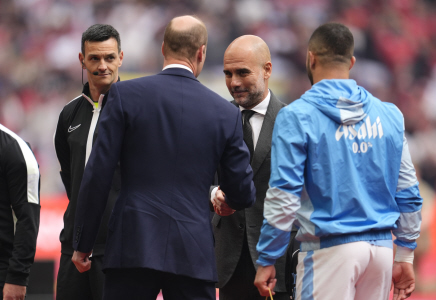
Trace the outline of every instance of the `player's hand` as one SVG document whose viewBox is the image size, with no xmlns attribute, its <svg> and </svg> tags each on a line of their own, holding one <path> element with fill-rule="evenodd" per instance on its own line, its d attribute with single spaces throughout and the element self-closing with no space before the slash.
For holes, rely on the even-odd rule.
<svg viewBox="0 0 436 300">
<path fill-rule="evenodd" d="M 228 216 L 234 213 L 236 211 L 231 208 L 228 205 L 225 201 L 225 195 L 219 187 L 216 193 L 214 199 L 213 197 L 212 202 L 214 209 L 215 213 L 216 213 L 221 216 Z"/>
<path fill-rule="evenodd" d="M 89 258 L 92 252 L 92 251 L 88 253 L 84 253 L 79 251 L 74 251 L 73 258 L 72 256 L 72 261 L 76 267 L 79 272 L 82 273 L 88 271 L 91 267 L 91 262 L 90 258 Z"/>
<path fill-rule="evenodd" d="M 415 279 L 413 267 L 413 264 L 406 262 L 394 262 L 393 266 L 392 277 L 392 283 L 394 290 L 393 296 L 393 300 L 401 300 L 410 297 L 415 288 Z"/>
<path fill-rule="evenodd" d="M 3 290 L 3 300 L 23 300 L 25 299 L 26 291 L 26 286 L 22 286 L 13 284 L 5 283 Z"/>
<path fill-rule="evenodd" d="M 260 266 L 258 267 L 255 279 L 254 284 L 258 289 L 261 296 L 269 296 L 269 290 L 271 290 L 273 296 L 275 293 L 273 290 L 276 284 L 277 280 L 275 277 L 276 275 L 276 271 L 274 265 L 269 265 L 271 266 L 266 266 L 264 267 Z"/>
</svg>

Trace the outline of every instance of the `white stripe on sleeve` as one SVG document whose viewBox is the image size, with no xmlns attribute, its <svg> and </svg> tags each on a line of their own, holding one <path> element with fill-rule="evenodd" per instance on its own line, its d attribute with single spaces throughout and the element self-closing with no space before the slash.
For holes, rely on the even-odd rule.
<svg viewBox="0 0 436 300">
<path fill-rule="evenodd" d="M 38 189 L 39 191 L 39 181 L 40 175 L 38 165 L 33 153 L 29 147 L 24 140 L 23 140 L 16 134 L 0 124 L 0 129 L 8 134 L 16 140 L 21 150 L 26 163 L 27 171 L 27 196 L 28 202 L 32 203 L 39 204 Z"/>
<path fill-rule="evenodd" d="M 293 222 L 296 218 L 296 211 L 301 207 L 300 197 L 290 193 L 284 191 L 278 188 L 274 187 L 272 188 L 270 187 L 267 192 L 266 197 L 264 204 L 264 216 L 270 225 L 283 231 L 291 231 Z"/>
</svg>

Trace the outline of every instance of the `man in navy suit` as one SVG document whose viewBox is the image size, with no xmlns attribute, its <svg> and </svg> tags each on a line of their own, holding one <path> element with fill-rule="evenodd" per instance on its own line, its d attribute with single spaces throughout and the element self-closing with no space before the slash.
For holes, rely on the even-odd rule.
<svg viewBox="0 0 436 300">
<path fill-rule="evenodd" d="M 252 206 L 255 200 L 255 191 L 249 159 L 249 152 L 243 140 L 241 114 L 239 109 L 202 85 L 196 78 L 202 70 L 206 56 L 207 32 L 204 24 L 197 18 L 190 16 L 174 18 L 166 27 L 162 49 L 164 60 L 164 70 L 157 75 L 116 83 L 110 89 L 106 106 L 100 118 L 99 134 L 86 167 L 79 195 L 75 223 L 74 253 L 73 261 L 80 272 L 88 271 L 91 263 L 89 259 L 104 209 L 114 170 L 119 160 L 121 169 L 121 190 L 108 225 L 108 235 L 104 266 L 106 274 L 103 299 L 155 299 L 161 289 L 165 299 L 215 299 L 215 283 L 217 279 L 213 236 L 209 216 L 208 194 L 217 166 L 221 168 L 221 188 L 225 194 L 225 201 L 233 209 L 239 210 Z"/>
</svg>

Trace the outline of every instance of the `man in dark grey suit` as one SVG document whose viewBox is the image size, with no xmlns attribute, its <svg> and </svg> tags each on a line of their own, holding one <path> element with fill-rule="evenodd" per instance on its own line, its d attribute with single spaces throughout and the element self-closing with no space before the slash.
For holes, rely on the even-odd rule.
<svg viewBox="0 0 436 300">
<path fill-rule="evenodd" d="M 235 212 L 221 204 L 224 200 L 223 192 L 217 187 L 211 190 L 211 200 L 217 212 L 224 216 L 214 215 L 212 222 L 214 230 L 218 277 L 219 282 L 217 286 L 220 290 L 220 300 L 244 300 L 263 299 L 255 287 L 254 283 L 257 254 L 256 245 L 258 241 L 263 220 L 263 207 L 270 175 L 271 146 L 272 134 L 275 118 L 279 111 L 285 104 L 279 101 L 268 88 L 268 81 L 271 75 L 272 67 L 269 49 L 265 42 L 257 36 L 247 35 L 238 38 L 230 44 L 224 55 L 224 70 L 227 86 L 234 99 L 233 103 L 241 109 L 243 121 L 244 140 L 249 148 L 251 156 L 251 164 L 254 175 L 253 179 L 256 189 L 256 202 L 253 207 Z M 285 286 L 285 256 L 276 262 L 277 278 L 276 292 L 274 299 L 289 299 Z"/>
</svg>

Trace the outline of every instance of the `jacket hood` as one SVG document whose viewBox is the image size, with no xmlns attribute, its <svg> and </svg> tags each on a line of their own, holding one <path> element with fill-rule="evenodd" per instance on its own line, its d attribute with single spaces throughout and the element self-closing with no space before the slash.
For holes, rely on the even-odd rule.
<svg viewBox="0 0 436 300">
<path fill-rule="evenodd" d="M 348 125 L 351 125 L 357 123 L 363 119 L 369 110 L 371 101 L 369 101 L 372 96 L 370 93 L 363 88 L 357 85 L 355 81 L 350 79 L 333 79 L 331 80 L 323 80 L 312 86 L 312 88 L 302 95 L 301 99 L 308 102 L 320 110 L 324 114 L 337 123 Z"/>
</svg>

